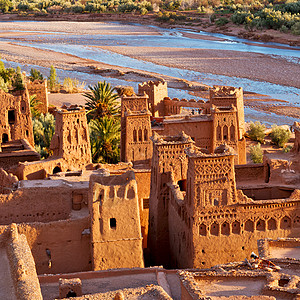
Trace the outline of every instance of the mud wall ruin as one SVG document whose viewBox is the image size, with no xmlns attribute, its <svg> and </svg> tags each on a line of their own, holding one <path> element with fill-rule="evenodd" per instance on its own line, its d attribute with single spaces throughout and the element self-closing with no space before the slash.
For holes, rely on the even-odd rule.
<svg viewBox="0 0 300 300">
<path fill-rule="evenodd" d="M 8 141 L 21 139 L 25 139 L 32 145 L 34 145 L 33 130 L 30 107 L 28 91 L 26 89 L 22 91 L 15 92 L 13 95 L 5 92 L 1 89 L 0 92 L 0 100 L 1 104 L 0 111 L 1 120 L 0 131 L 0 135 L 3 143 Z"/>
<path fill-rule="evenodd" d="M 133 171 L 129 171 L 119 176 L 104 176 L 92 175 L 90 179 L 89 204 L 89 208 L 91 219 L 92 266 L 93 264 L 93 270 L 99 270 L 113 268 L 144 267 L 143 258 L 141 228 L 139 214 L 139 205 L 137 195 L 137 187 Z"/>
</svg>

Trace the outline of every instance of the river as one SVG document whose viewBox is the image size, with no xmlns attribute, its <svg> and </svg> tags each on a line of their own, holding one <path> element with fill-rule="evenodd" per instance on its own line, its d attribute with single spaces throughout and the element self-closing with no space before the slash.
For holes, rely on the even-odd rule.
<svg viewBox="0 0 300 300">
<path fill-rule="evenodd" d="M 96 23 L 89 23 L 81 22 L 77 30 L 61 28 L 59 31 L 47 30 L 47 22 L 15 21 L 17 22 L 0 22 L 0 31 L 5 32 L 19 32 L 18 36 L 8 36 L 0 37 L 0 41 L 6 41 L 15 44 L 74 55 L 83 59 L 88 59 L 116 66 L 127 67 L 202 83 L 209 85 L 227 85 L 241 87 L 245 90 L 265 95 L 275 99 L 288 101 L 287 105 L 300 106 L 300 89 L 290 86 L 286 86 L 267 82 L 207 73 L 203 73 L 185 69 L 168 67 L 150 62 L 137 59 L 99 48 L 94 46 L 107 46 L 150 47 L 158 47 L 227 50 L 244 52 L 259 53 L 284 59 L 288 62 L 298 63 L 300 72 L 300 48 L 290 47 L 268 43 L 255 42 L 235 37 L 211 33 L 199 32 L 183 29 L 167 29 L 154 26 L 148 26 L 149 32 L 144 33 L 139 27 L 146 27 L 138 24 L 122 24 L 122 29 L 126 32 L 126 26 L 130 27 L 129 34 L 109 34 L 120 28 L 120 22 L 101 23 L 102 29 L 104 25 L 105 34 L 99 34 Z M 137 83 L 111 78 L 104 78 L 98 75 L 60 69 L 56 71 L 60 77 L 75 77 L 89 84 L 93 84 L 100 80 L 105 80 L 114 85 L 124 84 L 136 87 Z M 249 108 L 245 108 L 245 120 L 262 120 L 269 125 L 274 123 L 281 124 L 291 124 L 297 119 L 259 111 Z M 170 97 L 187 98 L 195 98 L 184 91 L 176 89 L 170 89 L 169 93 Z M 22 69 L 28 72 L 32 66 L 38 68 L 47 76 L 49 70 L 38 66 L 22 64 Z M 216 38 L 218 40 L 199 39 L 186 36 L 187 33 L 191 35 L 204 35 Z M 15 62 L 5 61 L 6 65 L 16 66 Z M 133 34 L 130 33 L 134 27 Z"/>
</svg>

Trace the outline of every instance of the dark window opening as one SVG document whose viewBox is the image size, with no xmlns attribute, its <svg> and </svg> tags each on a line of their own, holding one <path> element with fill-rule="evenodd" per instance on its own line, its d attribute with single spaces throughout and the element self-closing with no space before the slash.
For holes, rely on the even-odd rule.
<svg viewBox="0 0 300 300">
<path fill-rule="evenodd" d="M 76 291 L 75 293 L 73 290 L 71 290 L 67 293 L 66 298 L 75 297 L 77 297 Z"/>
<path fill-rule="evenodd" d="M 116 229 L 116 219 L 114 218 L 110 218 L 110 228 L 112 229 Z"/>
<path fill-rule="evenodd" d="M 281 287 L 286 287 L 289 282 L 289 279 L 283 278 L 282 278 L 278 281 L 278 285 Z"/>
<path fill-rule="evenodd" d="M 8 113 L 8 123 L 11 124 L 15 123 L 15 110 L 9 110 Z"/>
<path fill-rule="evenodd" d="M 26 135 L 27 138 L 29 134 L 29 131 L 27 129 L 25 133 Z"/>
<path fill-rule="evenodd" d="M 5 132 L 2 136 L 2 143 L 4 143 L 8 142 L 8 136 Z"/>
<path fill-rule="evenodd" d="M 143 209 L 149 209 L 149 198 L 143 198 Z"/>
<path fill-rule="evenodd" d="M 180 180 L 178 181 L 178 185 L 181 191 L 186 191 L 187 189 L 187 181 L 185 178 L 184 180 Z"/>
<path fill-rule="evenodd" d="M 62 171 L 60 167 L 58 166 L 56 166 L 53 170 L 53 174 L 56 174 Z"/>
<path fill-rule="evenodd" d="M 21 103 L 21 112 L 24 113 L 25 113 L 26 109 L 26 104 L 24 100 L 22 100 Z"/>
</svg>

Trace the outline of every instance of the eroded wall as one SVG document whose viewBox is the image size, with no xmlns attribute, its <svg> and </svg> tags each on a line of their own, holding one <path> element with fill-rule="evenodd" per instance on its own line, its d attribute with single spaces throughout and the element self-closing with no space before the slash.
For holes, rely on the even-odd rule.
<svg viewBox="0 0 300 300">
<path fill-rule="evenodd" d="M 90 181 L 89 207 L 91 219 L 91 228 L 92 258 L 93 270 L 100 270 L 114 268 L 123 268 L 144 267 L 143 259 L 141 230 L 137 189 L 133 171 L 129 171 L 121 175 L 115 176 L 102 176 L 95 175 L 91 176 Z"/>
</svg>

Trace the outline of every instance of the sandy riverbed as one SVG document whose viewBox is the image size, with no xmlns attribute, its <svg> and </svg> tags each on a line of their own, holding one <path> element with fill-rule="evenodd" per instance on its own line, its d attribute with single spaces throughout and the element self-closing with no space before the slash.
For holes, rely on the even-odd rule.
<svg viewBox="0 0 300 300">
<path fill-rule="evenodd" d="M 120 44 L 115 46 L 94 46 L 130 57 L 166 66 L 213 74 L 247 78 L 252 80 L 263 81 L 300 88 L 300 67 L 298 63 L 288 62 L 284 59 L 263 54 L 221 50 L 178 48 L 156 47 L 131 47 Z M 46 50 L 42 50 L 5 41 L 0 41 L 0 56 L 7 61 L 12 61 L 22 64 L 31 64 L 46 67 L 53 65 L 57 68 L 74 71 L 81 71 L 89 73 L 99 73 L 103 76 L 120 78 L 126 81 L 142 81 L 161 78 L 168 81 L 169 86 L 184 89 L 189 89 L 195 87 L 201 88 L 201 85 L 154 73 L 111 65 L 107 63 L 100 63 L 90 59 L 85 59 L 72 55 Z M 103 23 L 49 22 L 34 23 L 30 22 L 18 23 L 5 22 L 0 24 L 0 37 L 20 38 L 23 42 L 30 38 L 36 31 L 40 39 L 44 39 L 43 32 L 62 32 L 62 34 L 71 34 L 78 33 L 89 36 L 95 34 L 108 35 L 125 35 L 129 34 L 138 35 L 160 35 L 157 29 L 141 25 L 137 26 L 117 24 Z M 279 108 L 257 105 L 258 110 L 270 111 L 287 116 L 300 117 L 300 112 L 290 107 Z M 212 39 L 203 34 L 200 39 Z"/>
</svg>

